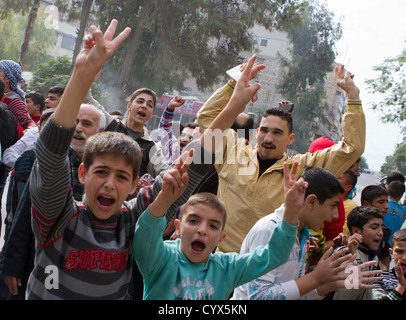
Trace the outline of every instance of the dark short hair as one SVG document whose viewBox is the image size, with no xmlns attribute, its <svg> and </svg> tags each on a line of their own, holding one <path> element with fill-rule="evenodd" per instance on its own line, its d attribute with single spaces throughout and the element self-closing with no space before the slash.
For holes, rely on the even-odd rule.
<svg viewBox="0 0 406 320">
<path fill-rule="evenodd" d="M 402 182 L 398 181 L 394 181 L 390 183 L 388 187 L 388 195 L 394 198 L 398 198 L 402 196 L 404 194 L 405 190 L 405 184 Z"/>
<path fill-rule="evenodd" d="M 350 186 L 351 184 L 354 188 L 356 186 L 358 178 L 354 171 L 353 171 L 349 169 L 343 173 L 348 179 Z"/>
<path fill-rule="evenodd" d="M 306 181 L 308 182 L 308 186 L 306 190 L 305 197 L 307 197 L 311 194 L 316 194 L 319 204 L 323 204 L 326 200 L 331 198 L 338 194 L 340 194 L 344 191 L 338 179 L 332 174 L 326 170 L 320 167 L 306 167 L 300 176 Z"/>
<path fill-rule="evenodd" d="M 140 168 L 142 155 L 141 154 L 141 150 L 137 142 L 130 137 L 120 132 L 101 132 L 93 135 L 87 139 L 85 146 L 83 157 L 83 164 L 85 169 L 88 170 L 93 163 L 96 157 L 107 154 L 111 154 L 123 157 L 133 169 L 133 181 L 138 177 Z"/>
<path fill-rule="evenodd" d="M 51 108 L 47 109 L 43 112 L 42 113 L 40 119 L 40 124 L 47 121 L 55 111 L 57 109 L 55 108 Z"/>
<path fill-rule="evenodd" d="M 376 218 L 383 219 L 384 217 L 381 212 L 377 208 L 368 206 L 359 206 L 355 208 L 348 214 L 347 219 L 347 226 L 350 231 L 351 235 L 352 233 L 352 227 L 356 227 L 362 230 L 365 224 L 367 224 L 371 219 Z"/>
<path fill-rule="evenodd" d="M 403 174 L 399 172 L 395 171 L 391 172 L 387 175 L 387 176 L 385 184 L 389 185 L 391 182 L 395 181 L 399 181 L 403 183 L 405 183 L 405 178 Z"/>
<path fill-rule="evenodd" d="M 183 126 L 182 130 L 183 132 L 183 129 L 188 128 L 194 129 L 200 126 L 196 125 L 198 124 L 191 123 L 187 123 Z"/>
<path fill-rule="evenodd" d="M 240 123 L 235 120 L 231 127 L 231 129 L 235 130 L 237 133 L 242 130 L 243 130 L 244 136 L 245 139 L 248 140 L 250 139 L 250 129 L 251 131 L 254 127 L 254 119 L 250 116 L 248 114 L 248 116 L 244 121 L 243 123 Z"/>
<path fill-rule="evenodd" d="M 395 242 L 406 241 L 406 228 L 404 228 L 397 231 L 392 235 L 392 238 L 391 245 L 393 249 Z"/>
<path fill-rule="evenodd" d="M 361 202 L 362 206 L 366 200 L 368 203 L 372 203 L 374 199 L 380 196 L 384 195 L 388 195 L 388 193 L 386 189 L 378 185 L 369 185 L 362 190 L 361 195 Z"/>
<path fill-rule="evenodd" d="M 60 98 L 63 94 L 65 89 L 64 87 L 57 86 L 53 86 L 55 87 L 51 87 L 48 91 L 48 93 L 52 93 L 57 94 Z"/>
<path fill-rule="evenodd" d="M 155 108 L 157 100 L 156 94 L 154 91 L 148 88 L 140 88 L 138 89 L 132 93 L 130 100 L 131 104 L 132 103 L 134 99 L 138 96 L 143 93 L 145 93 L 151 96 L 152 96 L 154 105 Z"/>
<path fill-rule="evenodd" d="M 45 99 L 43 95 L 39 93 L 29 93 L 25 95 L 26 100 L 28 98 L 32 100 L 35 106 L 36 105 L 40 105 L 40 113 L 42 113 L 45 109 Z"/>
<path fill-rule="evenodd" d="M 265 111 L 262 117 L 265 118 L 269 116 L 275 116 L 279 117 L 284 120 L 287 121 L 289 130 L 289 134 L 293 132 L 293 122 L 291 114 L 281 109 L 277 108 L 270 108 Z"/>
<path fill-rule="evenodd" d="M 197 193 L 191 196 L 188 200 L 181 208 L 179 214 L 179 221 L 188 208 L 194 206 L 198 204 L 203 204 L 208 206 L 214 209 L 219 212 L 222 216 L 222 220 L 223 224 L 222 223 L 222 228 L 224 228 L 226 221 L 226 219 L 227 215 L 225 206 L 222 200 L 215 195 L 215 194 L 208 192 L 204 192 L 200 193 Z"/>
</svg>

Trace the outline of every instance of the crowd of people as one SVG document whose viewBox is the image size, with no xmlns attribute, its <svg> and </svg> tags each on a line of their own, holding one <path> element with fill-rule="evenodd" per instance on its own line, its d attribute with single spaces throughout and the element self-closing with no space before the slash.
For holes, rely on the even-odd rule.
<svg viewBox="0 0 406 320">
<path fill-rule="evenodd" d="M 2 216 L 4 245 L 1 249 L 0 268 L 0 300 L 74 299 L 241 300 L 404 300 L 406 296 L 406 211 L 399 202 L 405 191 L 405 177 L 396 171 L 388 175 L 384 186 L 372 185 L 362 189 L 360 206 L 353 201 L 359 172 L 359 162 L 365 146 L 365 117 L 354 76 L 342 66 L 335 68 L 336 85 L 347 94 L 347 110 L 342 119 L 343 139 L 335 143 L 327 137 L 316 138 L 306 154 L 286 155 L 287 148 L 296 140 L 292 120 L 294 113 L 280 106 L 271 107 L 265 111 L 257 129 L 252 118 L 244 112 L 247 104 L 256 101 L 261 85 L 253 80 L 266 65 L 256 63 L 255 53 L 242 67 L 239 81 L 231 80 L 214 92 L 198 112 L 196 122 L 185 125 L 178 136 L 173 131 L 174 111 L 186 102 L 180 95 L 172 99 L 163 113 L 154 139 L 144 125 L 153 117 L 157 99 L 154 90 L 146 88 L 135 89 L 126 107 L 126 114 L 108 110 L 91 95 L 91 86 L 105 63 L 132 32 L 128 27 L 115 37 L 117 21 L 113 19 L 105 34 L 92 25 L 66 87 L 51 87 L 46 98 L 38 93 L 27 93 L 21 90 L 21 67 L 12 60 L 0 60 L 0 145 L 1 149 L 0 192 L 7 216 Z M 256 141 L 251 141 L 254 128 Z"/>
</svg>

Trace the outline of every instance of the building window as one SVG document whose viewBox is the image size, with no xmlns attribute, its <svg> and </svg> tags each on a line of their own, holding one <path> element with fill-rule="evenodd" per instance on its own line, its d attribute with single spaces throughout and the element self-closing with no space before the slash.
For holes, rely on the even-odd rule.
<svg viewBox="0 0 406 320">
<path fill-rule="evenodd" d="M 268 41 L 267 39 L 261 39 L 260 44 L 260 46 L 267 47 Z"/>
<path fill-rule="evenodd" d="M 76 39 L 74 37 L 66 35 L 63 34 L 62 36 L 61 47 L 65 49 L 67 49 L 73 51 L 75 46 L 75 41 Z"/>
</svg>

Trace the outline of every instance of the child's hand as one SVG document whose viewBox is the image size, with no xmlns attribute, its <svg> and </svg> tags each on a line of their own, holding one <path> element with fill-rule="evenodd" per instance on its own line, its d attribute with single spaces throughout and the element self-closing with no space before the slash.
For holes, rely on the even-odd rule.
<svg viewBox="0 0 406 320">
<path fill-rule="evenodd" d="M 184 104 L 186 100 L 180 96 L 178 95 L 169 102 L 168 107 L 171 110 L 175 110 L 173 109 L 178 108 L 180 107 Z"/>
<path fill-rule="evenodd" d="M 93 25 L 90 28 L 91 34 L 85 37 L 84 44 L 75 61 L 75 68 L 80 68 L 85 67 L 89 71 L 93 71 L 94 74 L 93 79 L 102 68 L 106 61 L 110 58 L 117 48 L 121 45 L 131 32 L 131 29 L 127 27 L 118 36 L 114 38 L 114 34 L 118 23 L 114 18 L 104 34 Z"/>
<path fill-rule="evenodd" d="M 150 214 L 155 217 L 162 217 L 165 213 L 170 207 L 179 197 L 184 192 L 187 187 L 188 183 L 188 175 L 187 171 L 193 159 L 194 149 L 184 152 L 178 160 L 174 167 L 170 170 L 169 170 L 164 174 L 162 186 L 161 190 L 156 198 L 152 203 L 149 208 Z"/>
<path fill-rule="evenodd" d="M 186 190 L 188 182 L 188 176 L 187 172 L 191 162 L 193 158 L 194 149 L 184 152 L 178 160 L 174 167 L 165 174 L 163 178 L 163 183 L 161 192 L 163 197 L 173 202 Z"/>
<path fill-rule="evenodd" d="M 305 195 L 308 184 L 302 177 L 296 182 L 296 173 L 298 165 L 298 162 L 295 162 L 289 173 L 289 165 L 285 161 L 284 166 L 284 179 L 285 201 L 285 205 L 284 220 L 292 225 L 296 225 L 298 221 L 299 215 L 299 209 L 303 204 L 305 200 Z"/>
<path fill-rule="evenodd" d="M 396 265 L 396 270 L 395 268 L 397 278 L 399 283 L 398 287 L 396 289 L 399 293 L 403 294 L 405 292 L 406 288 L 406 278 L 402 267 L 402 263 L 401 259 L 399 259 Z"/>
<path fill-rule="evenodd" d="M 348 243 L 349 236 L 348 235 L 344 233 L 340 233 L 338 236 L 333 239 L 333 247 L 336 247 L 340 245 L 347 245 Z"/>
<path fill-rule="evenodd" d="M 288 163 L 284 163 L 284 179 L 285 201 L 285 205 L 297 207 L 301 207 L 304 203 L 305 193 L 308 186 L 308 182 L 301 178 L 296 182 L 296 173 L 298 165 L 298 162 L 295 162 L 289 173 L 289 167 Z"/>
<path fill-rule="evenodd" d="M 349 237 L 348 240 L 347 247 L 348 245 L 349 251 L 352 255 L 353 254 L 355 253 L 360 243 L 362 243 L 363 239 L 362 235 L 355 233 Z"/>
</svg>

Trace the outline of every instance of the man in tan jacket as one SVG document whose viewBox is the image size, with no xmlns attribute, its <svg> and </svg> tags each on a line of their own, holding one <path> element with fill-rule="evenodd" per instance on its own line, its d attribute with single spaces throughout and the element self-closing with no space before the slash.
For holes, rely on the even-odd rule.
<svg viewBox="0 0 406 320">
<path fill-rule="evenodd" d="M 225 203 L 228 215 L 225 230 L 227 236 L 219 246 L 219 250 L 226 252 L 239 252 L 242 243 L 246 235 L 255 223 L 261 218 L 275 211 L 284 201 L 283 163 L 287 162 L 292 165 L 296 160 L 299 164 L 297 172 L 297 178 L 306 166 L 319 166 L 329 171 L 337 177 L 350 167 L 363 153 L 365 145 L 365 116 L 363 112 L 358 89 L 353 80 L 353 75 L 349 72 L 344 73 L 344 66 L 335 69 L 336 85 L 348 94 L 347 111 L 343 118 L 343 139 L 332 147 L 313 153 L 298 154 L 290 158 L 286 153 L 286 148 L 294 142 L 295 136 L 292 130 L 292 119 L 290 114 L 278 109 L 270 109 L 265 112 L 256 133 L 257 145 L 253 146 L 245 143 L 245 139 L 239 138 L 233 130 L 224 131 L 224 142 L 221 148 L 217 149 L 215 166 L 219 176 L 219 182 L 218 195 Z M 198 114 L 198 120 L 201 130 L 209 128 L 218 115 L 223 112 L 228 113 L 230 126 L 223 124 L 211 128 L 218 128 L 222 130 L 229 128 L 241 110 L 232 110 L 228 108 L 230 99 L 233 95 L 235 81 L 230 80 L 226 85 L 216 91 L 204 105 Z M 252 80 L 262 67 L 252 67 L 250 75 Z M 248 82 L 243 85 L 249 86 Z"/>
</svg>

